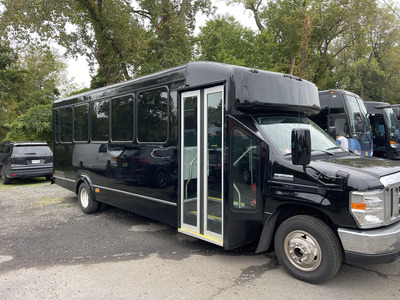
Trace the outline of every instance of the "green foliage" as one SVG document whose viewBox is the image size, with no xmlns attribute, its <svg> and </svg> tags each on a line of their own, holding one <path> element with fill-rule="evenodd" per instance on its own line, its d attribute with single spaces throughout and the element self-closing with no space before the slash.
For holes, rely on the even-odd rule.
<svg viewBox="0 0 400 300">
<path fill-rule="evenodd" d="M 25 113 L 21 115 L 14 121 L 10 124 L 7 125 L 9 131 L 6 137 L 6 141 L 7 140 L 30 141 L 34 140 L 38 140 L 45 141 L 50 144 L 52 144 L 52 118 L 51 105 L 39 105 L 30 109 Z"/>
</svg>

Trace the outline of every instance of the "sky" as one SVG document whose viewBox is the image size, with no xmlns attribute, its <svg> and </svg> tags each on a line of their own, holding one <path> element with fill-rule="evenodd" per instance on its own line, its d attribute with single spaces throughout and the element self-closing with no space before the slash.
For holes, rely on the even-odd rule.
<svg viewBox="0 0 400 300">
<path fill-rule="evenodd" d="M 228 7 L 226 4 L 226 0 L 212 0 L 213 5 L 217 8 L 217 14 L 223 15 L 228 13 L 236 18 L 240 22 L 245 26 L 255 30 L 257 29 L 254 19 L 251 12 L 245 10 L 243 6 L 238 4 L 233 4 Z M 73 80 L 78 86 L 82 88 L 90 86 L 90 77 L 88 64 L 85 57 L 80 57 L 76 60 L 72 59 L 67 59 L 69 78 L 73 79 Z M 203 15 L 197 15 L 197 26 L 203 26 L 207 20 L 207 17 Z M 400 0 L 381 0 L 382 2 L 387 4 L 392 3 L 394 4 L 393 8 L 397 7 L 398 9 L 400 6 Z"/>
</svg>

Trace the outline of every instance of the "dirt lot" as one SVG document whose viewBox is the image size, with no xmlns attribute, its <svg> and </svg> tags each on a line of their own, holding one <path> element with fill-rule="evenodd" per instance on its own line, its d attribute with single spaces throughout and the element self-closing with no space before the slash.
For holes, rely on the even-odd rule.
<svg viewBox="0 0 400 300">
<path fill-rule="evenodd" d="M 353 266 L 343 265 L 337 276 L 327 283 L 319 286 L 311 285 L 293 279 L 280 267 L 273 253 L 255 255 L 253 245 L 233 251 L 225 251 L 219 247 L 177 233 L 175 228 L 113 208 L 91 215 L 84 215 L 77 206 L 77 195 L 42 180 L 16 181 L 7 187 L 0 184 L 0 209 L 1 213 L 0 232 L 0 299 L 210 299 L 272 299 L 313 297 L 320 299 L 361 299 L 370 298 L 397 299 L 400 292 L 400 261 L 391 264 L 372 266 Z"/>
</svg>

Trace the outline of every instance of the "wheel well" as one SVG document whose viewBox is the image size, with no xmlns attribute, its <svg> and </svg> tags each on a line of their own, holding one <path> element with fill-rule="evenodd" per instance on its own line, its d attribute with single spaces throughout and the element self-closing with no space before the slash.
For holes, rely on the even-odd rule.
<svg viewBox="0 0 400 300">
<path fill-rule="evenodd" d="M 84 183 L 84 181 L 83 180 L 79 180 L 76 184 L 75 193 L 78 194 L 79 188 L 82 183 Z"/>
<path fill-rule="evenodd" d="M 296 215 L 307 215 L 315 217 L 319 219 L 328 225 L 337 236 L 337 230 L 336 232 L 337 227 L 328 216 L 321 211 L 315 208 L 307 206 L 297 205 L 289 204 L 291 205 L 285 205 L 279 208 L 280 211 L 277 220 L 275 224 L 274 232 L 274 236 L 276 231 L 280 224 L 284 222 L 287 219 Z"/>
</svg>

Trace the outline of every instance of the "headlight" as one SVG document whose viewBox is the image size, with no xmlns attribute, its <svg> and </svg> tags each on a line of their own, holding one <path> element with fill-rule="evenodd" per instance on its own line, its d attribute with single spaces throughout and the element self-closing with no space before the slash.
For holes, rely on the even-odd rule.
<svg viewBox="0 0 400 300">
<path fill-rule="evenodd" d="M 384 224 L 384 190 L 372 190 L 374 191 L 356 192 L 351 192 L 350 197 L 350 206 L 351 212 L 357 221 L 361 228 L 371 228 L 380 226 Z"/>
</svg>

